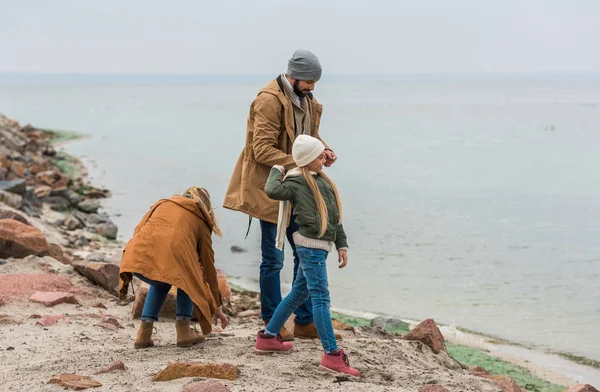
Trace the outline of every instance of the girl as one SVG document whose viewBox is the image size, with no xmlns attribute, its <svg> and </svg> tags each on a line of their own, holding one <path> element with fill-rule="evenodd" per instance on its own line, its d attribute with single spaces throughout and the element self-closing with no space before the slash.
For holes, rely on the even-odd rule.
<svg viewBox="0 0 600 392">
<path fill-rule="evenodd" d="M 318 139 L 305 135 L 298 135 L 292 147 L 292 155 L 298 167 L 287 173 L 282 183 L 281 177 L 285 170 L 282 166 L 274 166 L 271 170 L 265 189 L 268 197 L 280 201 L 276 247 L 281 250 L 292 207 L 300 229 L 294 233 L 294 240 L 300 261 L 298 272 L 291 291 L 279 305 L 267 326 L 257 334 L 255 350 L 259 354 L 292 350 L 292 342 L 284 342 L 278 333 L 294 310 L 310 297 L 312 301 L 314 321 L 325 352 L 320 363 L 320 369 L 359 377 L 361 372 L 349 366 L 347 355 L 337 345 L 329 312 L 330 302 L 327 277 L 326 259 L 334 244 L 338 252 L 339 269 L 347 265 L 347 245 L 345 232 L 341 223 L 342 209 L 337 189 L 333 183 L 322 171 L 325 162 L 324 145 Z"/>
<path fill-rule="evenodd" d="M 211 206 L 209 193 L 205 189 L 193 186 L 182 195 L 160 200 L 152 206 L 135 229 L 133 238 L 126 244 L 120 267 L 120 292 L 122 300 L 126 297 L 128 286 L 134 275 L 151 286 L 145 300 L 140 326 L 134 346 L 136 348 L 146 348 L 155 345 L 151 338 L 154 323 L 172 285 L 177 287 L 176 310 L 176 326 L 177 346 L 186 347 L 204 340 L 204 336 L 190 326 L 193 310 L 205 335 L 211 332 L 211 319 L 220 320 L 223 328 L 227 326 L 228 320 L 221 310 L 221 297 L 218 285 L 211 237 L 212 233 L 222 236 Z"/>
</svg>

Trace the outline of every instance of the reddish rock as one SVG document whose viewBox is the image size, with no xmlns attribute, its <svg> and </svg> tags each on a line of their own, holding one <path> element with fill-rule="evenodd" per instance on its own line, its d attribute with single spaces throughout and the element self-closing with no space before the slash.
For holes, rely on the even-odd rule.
<svg viewBox="0 0 600 392">
<path fill-rule="evenodd" d="M 41 172 L 36 175 L 36 178 L 39 182 L 51 187 L 63 178 L 63 176 L 57 172 L 53 170 L 49 170 L 47 171 Z"/>
<path fill-rule="evenodd" d="M 145 301 L 148 291 L 149 285 L 145 283 L 140 281 L 138 284 L 135 294 L 135 297 L 132 308 L 132 313 L 134 318 L 137 319 L 141 317 Z M 176 316 L 176 295 L 177 289 L 173 286 L 169 292 L 165 301 L 159 313 L 159 317 L 164 318 L 170 318 L 174 319 Z"/>
<path fill-rule="evenodd" d="M 154 377 L 152 381 L 169 381 L 175 379 L 186 377 L 199 377 L 223 379 L 232 380 L 236 380 L 239 372 L 237 366 L 230 364 L 198 363 L 199 362 L 189 362 L 185 363 L 171 363 Z"/>
<path fill-rule="evenodd" d="M 24 320 L 22 318 L 5 314 L 0 314 L 0 325 L 15 325 L 22 324 Z"/>
<path fill-rule="evenodd" d="M 522 390 L 510 376 L 506 375 L 492 375 L 487 377 L 492 380 L 501 388 L 502 392 L 523 392 Z"/>
<path fill-rule="evenodd" d="M 6 219 L 10 219 L 29 225 L 29 223 L 27 219 L 22 215 L 16 212 L 4 209 L 0 209 L 0 220 Z"/>
<path fill-rule="evenodd" d="M 91 306 L 95 308 L 107 309 L 107 308 L 103 303 L 99 302 Z"/>
<path fill-rule="evenodd" d="M 73 294 L 69 293 L 61 292 L 37 292 L 29 298 L 29 301 L 34 302 L 41 303 L 47 307 L 51 307 L 60 304 L 64 303 L 75 304 L 79 304 L 79 303 Z"/>
<path fill-rule="evenodd" d="M 94 380 L 89 376 L 82 376 L 74 374 L 59 374 L 52 377 L 48 382 L 48 384 L 58 384 L 66 389 L 77 390 L 83 390 L 88 388 L 99 387 L 103 385 L 99 382 Z"/>
<path fill-rule="evenodd" d="M 38 229 L 13 219 L 5 219 L 0 226 L 0 258 L 23 258 L 30 255 L 42 256 L 48 254 L 48 245 L 44 234 Z"/>
<path fill-rule="evenodd" d="M 448 392 L 448 389 L 441 385 L 435 384 L 428 384 L 421 387 L 418 392 Z"/>
<path fill-rule="evenodd" d="M 228 284 L 226 275 L 219 269 L 216 269 L 217 273 L 218 284 L 219 290 L 223 299 L 227 301 L 231 301 L 232 296 L 232 292 L 230 287 Z"/>
<path fill-rule="evenodd" d="M 33 314 L 29 316 L 29 319 L 41 319 L 41 315 L 37 314 Z"/>
<path fill-rule="evenodd" d="M 490 373 L 484 368 L 480 366 L 468 366 L 469 373 L 474 376 L 482 377 L 486 377 L 490 376 Z"/>
<path fill-rule="evenodd" d="M 0 274 L 0 298 L 28 297 L 37 291 L 49 291 L 64 292 L 73 290 L 73 287 L 68 279 L 60 275 L 44 273 L 45 274 Z"/>
<path fill-rule="evenodd" d="M 25 175 L 26 167 L 22 164 L 19 162 L 13 161 L 12 165 L 11 166 L 11 170 L 17 177 L 21 178 L 25 177 Z"/>
<path fill-rule="evenodd" d="M 57 244 L 53 243 L 49 243 L 48 245 L 49 253 L 50 257 L 51 257 L 59 261 L 64 264 L 68 265 L 72 265 L 73 261 L 68 255 L 64 253 L 61 246 Z"/>
<path fill-rule="evenodd" d="M 115 264 L 107 262 L 81 260 L 79 261 L 75 261 L 72 265 L 78 272 L 96 284 L 102 287 L 114 295 L 118 297 L 119 289 L 119 266 Z"/>
<path fill-rule="evenodd" d="M 430 347 L 434 353 L 438 354 L 441 350 L 447 352 L 443 336 L 433 319 L 427 319 L 419 324 L 403 338 L 407 340 L 418 340 Z"/>
<path fill-rule="evenodd" d="M 38 164 L 33 164 L 28 167 L 28 171 L 29 170 L 31 174 L 36 175 L 39 173 L 47 170 L 47 166 Z M 37 189 L 35 191 L 37 194 Z"/>
<path fill-rule="evenodd" d="M 53 315 L 49 316 L 46 316 L 37 321 L 36 322 L 35 324 L 40 326 L 47 327 L 54 325 L 58 320 L 64 319 L 66 320 L 64 315 Z"/>
<path fill-rule="evenodd" d="M 207 380 L 187 385 L 181 392 L 231 392 L 231 390 L 227 387 L 221 383 L 215 380 Z"/>
<path fill-rule="evenodd" d="M 112 317 L 106 317 L 99 323 L 95 325 L 114 331 L 116 331 L 123 328 L 116 318 Z"/>
<path fill-rule="evenodd" d="M 338 320 L 332 319 L 333 328 L 336 330 L 343 330 L 352 331 L 354 334 L 355 332 L 355 328 L 344 323 Z"/>
<path fill-rule="evenodd" d="M 589 384 L 578 384 L 571 386 L 563 392 L 600 392 L 600 391 L 591 385 Z"/>
<path fill-rule="evenodd" d="M 108 373 L 116 371 L 126 371 L 126 368 L 123 362 L 119 360 L 117 360 L 112 364 L 107 367 L 104 368 L 95 373 L 97 376 L 97 374 Z"/>
<path fill-rule="evenodd" d="M 52 191 L 52 189 L 50 186 L 44 185 L 40 185 L 42 186 L 39 186 L 34 189 L 34 192 L 38 198 L 45 198 L 50 196 Z"/>
</svg>

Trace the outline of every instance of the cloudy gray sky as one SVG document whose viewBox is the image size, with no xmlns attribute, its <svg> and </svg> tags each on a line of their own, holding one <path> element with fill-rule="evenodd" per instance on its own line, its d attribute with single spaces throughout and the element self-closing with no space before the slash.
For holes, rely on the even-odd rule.
<svg viewBox="0 0 600 392">
<path fill-rule="evenodd" d="M 0 72 L 91 72 L 114 73 L 218 73 L 269 74 L 283 70 L 287 59 L 295 48 L 307 48 L 318 54 L 328 73 L 528 72 L 600 72 L 600 0 L 359 0 L 213 0 L 209 1 L 175 0 L 170 2 L 149 0 L 0 0 Z"/>
</svg>

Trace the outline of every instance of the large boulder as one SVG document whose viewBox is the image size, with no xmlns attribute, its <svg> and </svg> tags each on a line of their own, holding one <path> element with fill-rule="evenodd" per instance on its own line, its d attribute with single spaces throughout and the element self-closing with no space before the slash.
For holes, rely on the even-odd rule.
<svg viewBox="0 0 600 392">
<path fill-rule="evenodd" d="M 72 265 L 78 272 L 96 284 L 102 287 L 112 294 L 118 297 L 119 289 L 119 266 L 109 262 L 96 261 L 80 260 L 73 262 Z"/>
<path fill-rule="evenodd" d="M 0 181 L 0 190 L 5 190 L 3 191 L 14 193 L 23 196 L 26 191 L 26 181 L 23 179 L 15 179 L 17 180 L 5 181 Z"/>
<path fill-rule="evenodd" d="M 427 319 L 419 324 L 403 338 L 407 340 L 415 340 L 420 341 L 431 348 L 433 352 L 437 354 L 441 351 L 447 352 L 443 336 L 433 319 Z"/>
<path fill-rule="evenodd" d="M 48 244 L 45 235 L 38 229 L 18 221 L 11 219 L 5 219 L 0 226 L 0 258 L 22 258 L 30 255 L 43 256 L 49 254 Z"/>
<path fill-rule="evenodd" d="M 0 220 L 7 219 L 12 219 L 28 225 L 29 225 L 29 223 L 27 219 L 20 214 L 16 212 L 10 210 L 4 209 L 0 209 Z"/>
</svg>

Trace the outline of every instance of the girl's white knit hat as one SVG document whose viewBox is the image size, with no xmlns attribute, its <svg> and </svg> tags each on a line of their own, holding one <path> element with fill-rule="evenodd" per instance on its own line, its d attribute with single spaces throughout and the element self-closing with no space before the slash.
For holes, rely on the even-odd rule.
<svg viewBox="0 0 600 392">
<path fill-rule="evenodd" d="M 308 165 L 322 154 L 325 149 L 324 145 L 319 139 L 306 135 L 298 135 L 295 140 L 292 147 L 292 156 L 298 167 L 303 167 Z"/>
</svg>

